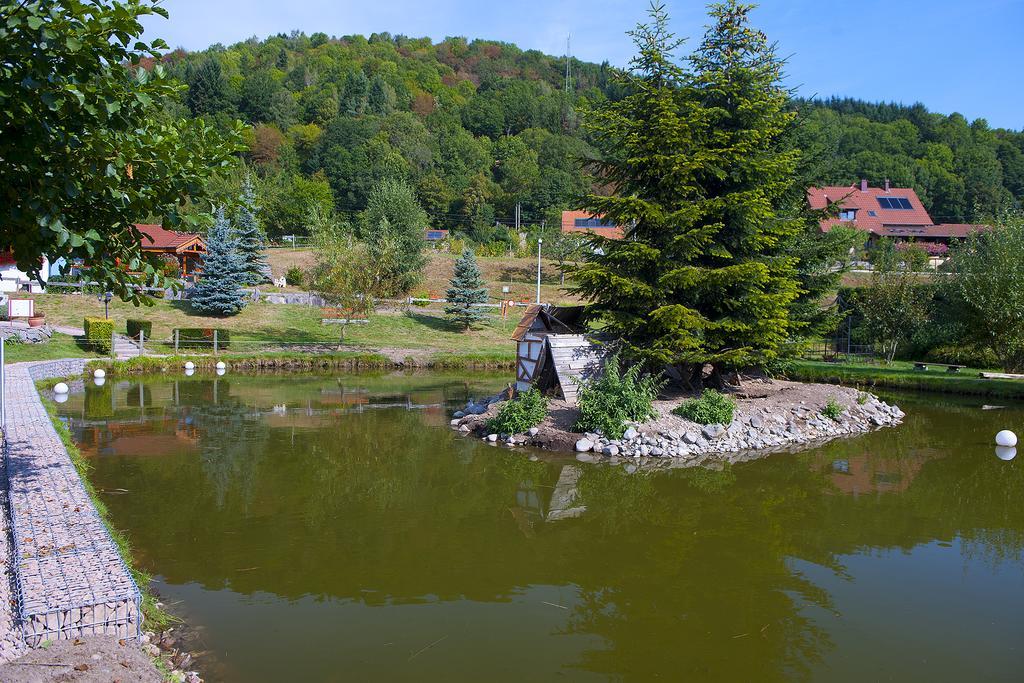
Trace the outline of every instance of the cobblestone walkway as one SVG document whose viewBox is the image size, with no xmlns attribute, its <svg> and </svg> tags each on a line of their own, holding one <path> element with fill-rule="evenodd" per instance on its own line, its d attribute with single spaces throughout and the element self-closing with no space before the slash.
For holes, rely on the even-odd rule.
<svg viewBox="0 0 1024 683">
<path fill-rule="evenodd" d="M 96 634 L 136 637 L 139 627 L 139 592 L 84 487 L 37 394 L 34 381 L 48 377 L 81 374 L 84 360 L 7 365 L 7 515 L 13 546 L 12 552 L 13 584 L 15 602 L 18 611 L 15 615 L 28 646 L 35 646 L 48 639 L 57 640 Z M 0 627 L 7 625 L 0 615 Z"/>
</svg>

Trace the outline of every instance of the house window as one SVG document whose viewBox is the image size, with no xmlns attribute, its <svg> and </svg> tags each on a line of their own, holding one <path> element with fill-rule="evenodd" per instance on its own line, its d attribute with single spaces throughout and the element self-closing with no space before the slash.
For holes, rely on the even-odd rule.
<svg viewBox="0 0 1024 683">
<path fill-rule="evenodd" d="M 910 210 L 913 208 L 908 199 L 901 197 L 879 197 L 878 200 L 880 207 L 887 209 Z"/>
<path fill-rule="evenodd" d="M 877 212 L 873 210 L 869 210 L 868 213 L 869 216 L 873 217 L 877 217 Z"/>
<path fill-rule="evenodd" d="M 590 218 L 578 218 L 574 219 L 574 226 L 578 228 L 609 228 L 614 226 L 605 219 L 592 217 Z"/>
<path fill-rule="evenodd" d="M 842 209 L 839 214 L 840 220 L 847 221 L 855 221 L 857 209 Z"/>
</svg>

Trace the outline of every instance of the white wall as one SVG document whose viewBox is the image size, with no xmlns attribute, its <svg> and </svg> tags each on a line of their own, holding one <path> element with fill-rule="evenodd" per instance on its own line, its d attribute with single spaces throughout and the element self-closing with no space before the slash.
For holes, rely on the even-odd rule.
<svg viewBox="0 0 1024 683">
<path fill-rule="evenodd" d="M 11 264 L 9 265 L 0 267 L 0 292 L 10 293 L 22 290 L 22 285 L 30 282 L 33 283 L 32 291 L 42 291 L 39 281 L 34 280 L 30 280 L 29 275 L 22 271 L 18 270 L 16 265 Z M 48 260 L 44 258 L 40 274 L 42 285 L 44 285 L 49 275 L 49 264 Z"/>
</svg>

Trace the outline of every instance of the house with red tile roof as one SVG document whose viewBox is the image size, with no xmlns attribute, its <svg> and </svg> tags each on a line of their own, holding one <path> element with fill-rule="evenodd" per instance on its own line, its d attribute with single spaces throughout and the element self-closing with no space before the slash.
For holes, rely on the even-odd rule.
<svg viewBox="0 0 1024 683">
<path fill-rule="evenodd" d="M 585 211 L 563 211 L 561 219 L 561 232 L 566 233 L 578 232 L 595 234 L 614 239 L 621 239 L 626 235 L 623 227 L 608 223 L 604 218 Z"/>
<path fill-rule="evenodd" d="M 180 277 L 185 278 L 192 276 L 201 271 L 202 260 L 207 248 L 204 238 L 198 234 L 170 231 L 157 224 L 135 224 L 135 228 L 142 234 L 141 249 L 144 253 L 165 255 L 175 259 L 179 265 Z"/>
<path fill-rule="evenodd" d="M 887 179 L 882 187 L 870 187 L 865 179 L 859 185 L 843 186 L 811 187 L 807 192 L 810 208 L 817 210 L 823 210 L 836 203 L 839 207 L 839 214 L 820 220 L 821 231 L 827 232 L 837 225 L 851 226 L 869 233 L 871 239 L 889 237 L 899 242 L 915 241 L 934 254 L 946 253 L 951 239 L 962 238 L 971 232 L 983 229 L 987 226 L 971 224 L 935 224 L 913 189 L 892 187 Z"/>
</svg>

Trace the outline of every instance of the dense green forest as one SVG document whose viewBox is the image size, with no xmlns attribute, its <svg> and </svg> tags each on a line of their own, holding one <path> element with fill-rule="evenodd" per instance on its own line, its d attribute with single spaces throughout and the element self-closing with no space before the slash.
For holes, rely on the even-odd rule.
<svg viewBox="0 0 1024 683">
<path fill-rule="evenodd" d="M 566 89 L 566 60 L 499 42 L 450 38 L 441 42 L 380 34 L 334 38 L 324 34 L 293 33 L 190 53 L 179 50 L 163 56 L 164 67 L 189 86 L 168 114 L 200 116 L 226 127 L 236 117 L 251 125 L 246 162 L 256 171 L 264 225 L 271 237 L 306 231 L 311 215 L 331 209 L 345 218 L 365 208 L 371 188 L 383 178 L 404 178 L 414 189 L 433 226 L 459 231 L 479 242 L 507 238 L 508 232 L 494 223 L 511 224 L 517 202 L 527 223 L 556 222 L 560 211 L 573 206 L 590 185 L 584 161 L 596 154 L 578 124 L 580 113 L 601 100 L 622 98 L 611 78 L 613 67 L 572 60 Z M 981 120 L 969 122 L 961 116 L 931 113 L 922 105 L 873 104 L 854 100 L 792 101 L 801 114 L 794 141 L 804 152 L 802 172 L 806 182 L 848 184 L 862 177 L 880 183 L 883 178 L 914 187 L 936 220 L 955 222 L 979 219 L 1024 199 L 1024 133 L 990 128 Z M 226 180 L 224 194 L 231 194 L 241 179 Z"/>
</svg>

